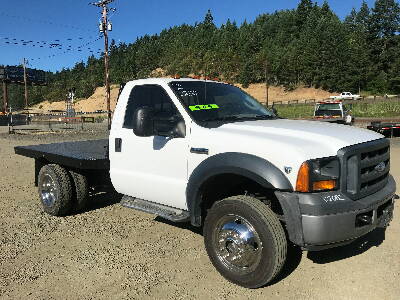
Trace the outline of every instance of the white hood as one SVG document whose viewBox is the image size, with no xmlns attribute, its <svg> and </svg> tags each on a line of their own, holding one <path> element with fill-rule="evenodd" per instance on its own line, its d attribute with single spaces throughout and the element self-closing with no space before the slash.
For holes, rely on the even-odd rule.
<svg viewBox="0 0 400 300">
<path fill-rule="evenodd" d="M 327 123 L 325 122 L 297 120 L 278 119 L 276 120 L 253 121 L 229 123 L 217 128 L 226 133 L 230 133 L 243 134 L 247 136 L 256 135 L 258 138 L 261 133 L 266 138 L 279 136 L 279 139 L 288 139 L 288 143 L 299 146 L 299 142 L 305 147 L 311 146 L 320 148 L 321 147 L 331 149 L 335 154 L 340 148 L 377 139 L 384 137 L 372 131 L 351 126 Z"/>
<path fill-rule="evenodd" d="M 337 151 L 342 148 L 348 146 L 382 138 L 383 136 L 372 131 L 344 125 L 332 124 L 315 121 L 309 121 L 278 119 L 276 120 L 267 120 L 238 122 L 225 124 L 217 128 L 207 129 L 197 127 L 199 131 L 192 135 L 197 138 L 192 141 L 192 147 L 208 148 L 210 156 L 221 153 L 228 152 L 239 152 L 251 154 L 264 158 L 272 163 L 283 171 L 285 167 L 290 167 L 294 170 L 288 176 L 289 180 L 294 184 L 296 180 L 299 167 L 305 161 L 310 159 L 333 156 L 337 155 Z"/>
</svg>

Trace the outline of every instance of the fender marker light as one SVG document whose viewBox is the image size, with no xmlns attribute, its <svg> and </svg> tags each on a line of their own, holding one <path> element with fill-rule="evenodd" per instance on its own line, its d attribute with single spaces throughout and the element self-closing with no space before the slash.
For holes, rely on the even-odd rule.
<svg viewBox="0 0 400 300">
<path fill-rule="evenodd" d="M 310 181 L 309 174 L 310 174 L 309 170 L 309 166 L 307 162 L 304 162 L 301 166 L 298 172 L 298 175 L 296 183 L 296 191 L 301 192 L 309 192 L 310 188 L 309 185 Z"/>
</svg>

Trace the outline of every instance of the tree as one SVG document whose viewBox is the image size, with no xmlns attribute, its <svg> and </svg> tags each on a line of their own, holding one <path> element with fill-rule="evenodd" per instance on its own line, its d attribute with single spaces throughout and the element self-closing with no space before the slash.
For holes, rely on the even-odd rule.
<svg viewBox="0 0 400 300">
<path fill-rule="evenodd" d="M 307 19 L 311 13 L 313 9 L 313 2 L 310 0 L 301 0 L 298 6 L 296 11 L 297 13 L 297 23 L 299 27 L 303 26 L 307 21 Z"/>
<path fill-rule="evenodd" d="M 376 37 L 385 38 L 389 38 L 393 36 L 400 31 L 400 8 L 398 3 L 394 0 L 378 0 L 375 2 L 375 6 L 372 11 L 371 22 L 371 29 Z"/>
<path fill-rule="evenodd" d="M 371 13 L 370 8 L 369 10 L 368 4 L 364 1 L 363 1 L 359 12 L 356 15 L 355 21 L 356 21 L 357 26 L 359 26 L 359 30 L 360 29 L 364 31 L 367 31 L 369 28 Z"/>
<path fill-rule="evenodd" d="M 214 19 L 213 17 L 210 9 L 209 8 L 205 16 L 204 20 L 202 24 L 207 27 L 211 28 L 215 28 L 215 25 L 213 21 Z"/>
</svg>

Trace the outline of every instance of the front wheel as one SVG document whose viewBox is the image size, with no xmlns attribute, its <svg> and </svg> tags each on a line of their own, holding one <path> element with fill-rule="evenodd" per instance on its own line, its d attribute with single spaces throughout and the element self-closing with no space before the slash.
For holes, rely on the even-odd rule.
<svg viewBox="0 0 400 300">
<path fill-rule="evenodd" d="M 234 283 L 247 288 L 258 288 L 272 281 L 279 273 L 286 259 L 287 251 L 287 243 L 285 233 L 279 220 L 269 207 L 256 198 L 245 196 L 233 196 L 217 202 L 212 206 L 205 220 L 204 231 L 205 247 L 212 263 L 222 276 Z"/>
</svg>

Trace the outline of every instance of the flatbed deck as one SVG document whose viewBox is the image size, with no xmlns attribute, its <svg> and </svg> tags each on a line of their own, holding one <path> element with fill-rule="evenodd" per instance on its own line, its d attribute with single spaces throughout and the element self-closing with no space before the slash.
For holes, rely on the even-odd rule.
<svg viewBox="0 0 400 300">
<path fill-rule="evenodd" d="M 37 159 L 42 159 L 48 162 L 53 163 L 72 168 L 90 170 L 109 170 L 108 145 L 108 139 L 103 139 L 101 140 L 94 140 L 45 144 L 26 146 L 18 146 L 14 148 L 16 154 Z"/>
</svg>

